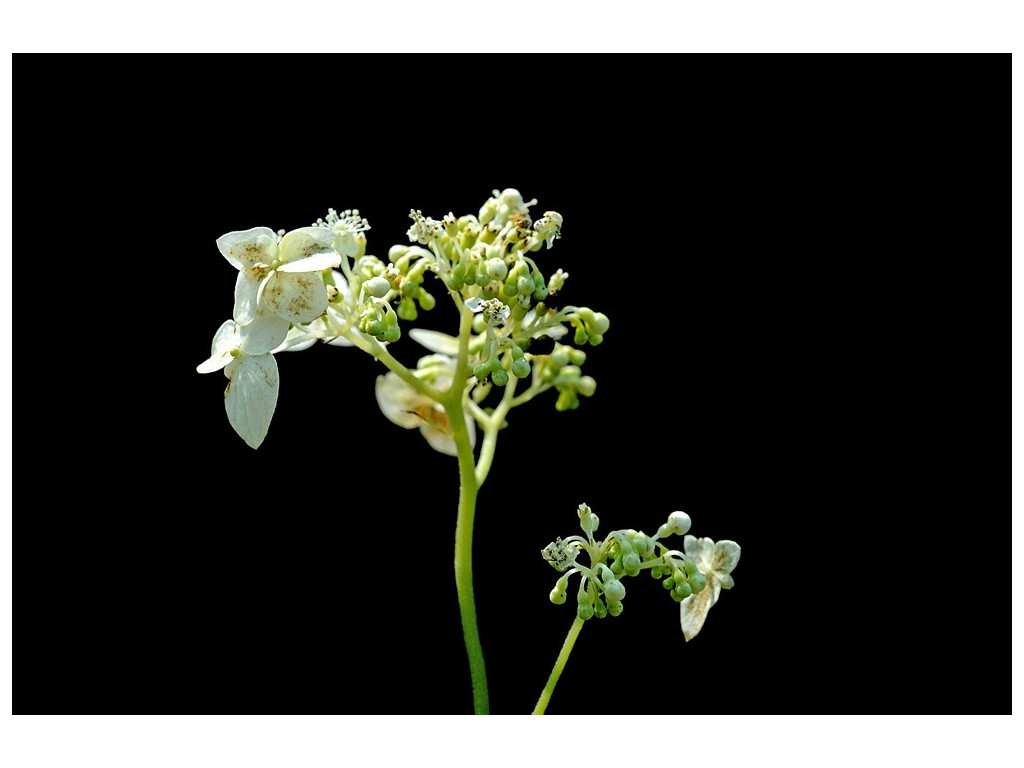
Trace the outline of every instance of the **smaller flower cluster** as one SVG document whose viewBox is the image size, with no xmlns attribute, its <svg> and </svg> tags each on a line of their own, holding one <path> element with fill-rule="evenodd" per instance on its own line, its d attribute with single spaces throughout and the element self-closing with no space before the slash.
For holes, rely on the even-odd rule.
<svg viewBox="0 0 1024 768">
<path fill-rule="evenodd" d="M 599 542 L 593 537 L 599 525 L 599 517 L 585 504 L 581 504 L 577 512 L 586 538 L 576 535 L 564 539 L 558 538 L 541 551 L 542 557 L 564 575 L 559 578 L 549 596 L 554 604 L 566 603 L 570 576 L 580 574 L 580 581 L 576 596 L 577 616 L 583 620 L 621 615 L 626 590 L 621 580 L 648 570 L 653 578 L 662 580 L 662 585 L 674 601 L 680 603 L 681 626 L 686 641 L 699 634 L 710 608 L 718 601 L 721 589 L 731 589 L 734 583 L 731 573 L 739 562 L 740 548 L 734 541 L 724 540 L 716 543 L 709 539 L 685 535 L 683 552 L 668 547 L 660 541 L 672 535 L 684 535 L 690 530 L 691 518 L 684 512 L 673 512 L 653 537 L 632 529 L 614 531 Z M 590 566 L 577 562 L 580 552 L 587 552 Z"/>
</svg>

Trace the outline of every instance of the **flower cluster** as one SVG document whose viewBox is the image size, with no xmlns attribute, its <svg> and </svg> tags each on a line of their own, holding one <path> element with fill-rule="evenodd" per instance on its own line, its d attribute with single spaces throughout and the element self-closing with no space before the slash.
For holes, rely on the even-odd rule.
<svg viewBox="0 0 1024 768">
<path fill-rule="evenodd" d="M 551 307 L 549 298 L 562 289 L 569 274 L 558 268 L 546 279 L 533 254 L 552 245 L 561 235 L 563 217 L 552 210 L 533 222 L 529 210 L 537 201 L 525 202 L 517 190 L 495 191 L 476 216 L 447 214 L 439 222 L 414 209 L 408 236 L 411 244 L 391 246 L 386 260 L 366 253 L 368 223 L 357 210 L 329 210 L 327 216 L 306 227 L 284 234 L 262 227 L 226 234 L 216 242 L 223 256 L 238 270 L 233 317 L 216 332 L 210 358 L 196 367 L 201 374 L 223 369 L 229 380 L 224 399 L 230 423 L 249 445 L 257 448 L 266 436 L 276 406 L 279 386 L 276 352 L 304 350 L 317 341 L 340 346 L 355 346 L 381 360 L 387 357 L 384 346 L 401 340 L 402 326 L 437 305 L 432 290 L 448 293 L 459 310 L 473 316 L 459 363 L 460 338 L 425 329 L 413 329 L 411 336 L 433 354 L 421 359 L 412 376 L 430 386 L 420 387 L 392 371 L 377 379 L 377 400 L 385 416 L 400 427 L 418 428 L 435 450 L 455 454 L 449 411 L 443 400 L 463 364 L 471 374 L 468 384 L 460 387 L 470 439 L 486 420 L 484 401 L 493 390 L 526 379 L 530 385 L 515 398 L 516 406 L 551 388 L 557 391 L 556 409 L 577 408 L 580 397 L 593 396 L 597 383 L 580 369 L 587 356 L 578 346 L 600 344 L 609 326 L 608 317 L 587 307 Z M 538 341 L 565 340 L 571 328 L 573 346 L 560 341 L 546 351 Z"/>
<path fill-rule="evenodd" d="M 721 589 L 731 589 L 734 583 L 731 573 L 740 559 L 740 547 L 733 541 L 724 540 L 717 543 L 709 539 L 685 535 L 683 552 L 669 548 L 660 541 L 672 535 L 684 535 L 690 529 L 690 518 L 685 512 L 673 512 L 653 537 L 632 529 L 614 531 L 599 542 L 593 537 L 599 525 L 599 517 L 585 504 L 581 504 L 577 512 L 586 538 L 576 535 L 564 539 L 558 538 L 541 551 L 542 557 L 564 575 L 559 578 L 549 597 L 555 605 L 566 602 L 569 579 L 575 574 L 581 575 L 577 596 L 577 616 L 583 620 L 621 614 L 626 591 L 621 579 L 648 570 L 653 578 L 659 579 L 673 600 L 680 603 L 682 631 L 687 642 L 698 634 L 710 609 L 718 600 Z M 590 562 L 588 566 L 577 561 L 580 552 L 587 552 Z"/>
</svg>

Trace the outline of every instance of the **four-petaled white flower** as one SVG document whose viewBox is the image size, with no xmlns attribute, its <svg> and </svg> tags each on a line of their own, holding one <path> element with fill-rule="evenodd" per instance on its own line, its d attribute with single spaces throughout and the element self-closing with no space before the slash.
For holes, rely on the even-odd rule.
<svg viewBox="0 0 1024 768">
<path fill-rule="evenodd" d="M 708 538 L 697 538 L 688 534 L 684 539 L 684 550 L 687 556 L 694 561 L 698 569 L 707 579 L 707 586 L 699 593 L 690 595 L 680 603 L 682 631 L 687 642 L 699 633 L 710 609 L 718 600 L 721 589 L 730 589 L 735 585 L 731 574 L 740 559 L 741 549 L 735 541 L 723 540 L 716 543 Z"/>
<path fill-rule="evenodd" d="M 280 346 L 289 332 L 289 322 L 261 312 L 249 324 L 241 326 L 231 319 L 223 323 L 214 335 L 210 358 L 197 366 L 198 373 L 209 373 L 223 369 L 229 383 L 225 391 L 225 408 L 232 427 L 252 448 L 258 448 L 265 438 L 276 407 L 279 388 L 278 366 L 271 352 Z"/>
<path fill-rule="evenodd" d="M 443 406 L 415 389 L 393 372 L 389 372 L 377 378 L 376 387 L 376 398 L 384 416 L 398 426 L 409 429 L 418 427 L 432 448 L 447 455 L 457 456 L 457 448 L 452 435 L 451 423 Z M 442 355 L 433 355 L 420 361 L 430 363 L 428 368 L 418 368 L 416 374 L 430 373 L 434 375 L 433 386 L 443 393 L 451 387 L 455 365 L 454 360 Z M 475 447 L 475 422 L 467 411 L 465 417 L 471 447 Z"/>
<path fill-rule="evenodd" d="M 465 301 L 465 306 L 473 312 L 478 313 L 482 312 L 487 322 L 493 325 L 504 325 L 510 315 L 510 307 L 498 299 L 483 300 L 479 297 L 471 297 Z"/>
<path fill-rule="evenodd" d="M 333 248 L 334 232 L 324 227 L 305 227 L 286 233 L 279 243 L 275 231 L 265 227 L 256 227 L 249 230 L 230 232 L 217 239 L 217 247 L 228 261 L 239 270 L 235 290 L 234 321 L 243 326 L 253 321 L 259 308 L 293 323 L 309 323 L 324 313 L 328 306 L 328 296 L 320 272 L 340 265 L 340 257 Z"/>
</svg>

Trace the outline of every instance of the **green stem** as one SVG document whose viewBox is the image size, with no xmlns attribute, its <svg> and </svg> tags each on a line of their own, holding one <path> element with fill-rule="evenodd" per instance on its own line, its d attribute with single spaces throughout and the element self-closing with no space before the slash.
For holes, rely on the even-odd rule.
<svg viewBox="0 0 1024 768">
<path fill-rule="evenodd" d="M 351 328 L 343 335 L 357 347 L 366 352 L 379 361 L 417 391 L 435 401 L 442 402 L 442 396 L 439 391 L 420 379 L 410 370 L 391 355 L 386 348 L 373 338 L 360 333 Z"/>
<path fill-rule="evenodd" d="M 463 633 L 470 667 L 475 714 L 489 714 L 489 706 L 485 664 L 477 624 L 473 583 L 472 556 L 473 527 L 479 484 L 477 480 L 473 450 L 471 446 L 462 402 L 468 367 L 468 340 L 471 333 L 472 312 L 460 306 L 460 347 L 454 383 L 444 400 L 457 450 L 460 479 L 460 491 L 455 538 L 454 568 Z"/>
<path fill-rule="evenodd" d="M 569 631 L 543 691 L 532 714 L 537 715 L 543 715 L 553 692 L 584 623 L 582 619 L 576 617 Z"/>
</svg>

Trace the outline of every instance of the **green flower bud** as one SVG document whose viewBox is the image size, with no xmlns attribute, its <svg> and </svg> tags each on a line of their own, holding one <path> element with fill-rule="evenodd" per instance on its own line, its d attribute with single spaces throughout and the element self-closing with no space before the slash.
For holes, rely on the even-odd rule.
<svg viewBox="0 0 1024 768">
<path fill-rule="evenodd" d="M 371 320 L 366 322 L 362 330 L 369 335 L 376 337 L 380 337 L 382 334 L 384 329 L 382 323 L 376 320 Z"/>
<path fill-rule="evenodd" d="M 608 612 L 603 600 L 600 597 L 596 599 L 593 607 L 594 609 L 594 613 L 599 619 L 603 619 L 607 616 Z"/>
<path fill-rule="evenodd" d="M 512 372 L 518 379 L 523 379 L 529 376 L 531 371 L 530 363 L 523 358 L 515 360 L 512 366 Z"/>
<path fill-rule="evenodd" d="M 421 307 L 425 310 L 430 311 L 436 306 L 436 300 L 432 294 L 421 288 L 420 288 L 418 293 L 416 294 L 416 298 L 419 302 Z"/>
<path fill-rule="evenodd" d="M 693 593 L 700 593 L 707 585 L 707 580 L 703 573 L 698 572 L 687 579 Z"/>
<path fill-rule="evenodd" d="M 589 338 L 589 343 L 593 346 L 597 346 L 603 342 L 603 334 L 592 334 Z"/>
<path fill-rule="evenodd" d="M 517 282 L 517 292 L 524 296 L 528 296 L 534 292 L 534 283 L 530 277 L 520 277 Z"/>
<path fill-rule="evenodd" d="M 385 296 L 392 287 L 386 278 L 378 276 L 372 278 L 364 283 L 363 287 L 366 293 L 376 298 L 381 298 Z"/>
<path fill-rule="evenodd" d="M 557 587 L 552 589 L 549 595 L 549 599 L 553 604 L 560 605 L 566 603 L 567 596 L 565 592 L 558 590 Z"/>
<path fill-rule="evenodd" d="M 662 568 L 659 566 L 655 566 L 650 569 L 650 574 L 652 578 L 657 579 L 661 578 L 662 574 Z"/>
<path fill-rule="evenodd" d="M 454 274 L 448 279 L 447 284 L 448 288 L 454 291 L 461 291 L 465 284 L 463 278 Z"/>
<path fill-rule="evenodd" d="M 685 572 L 687 577 L 693 576 L 695 574 L 699 572 L 699 571 L 694 561 L 689 559 L 685 559 L 683 563 L 683 568 Z"/>
<path fill-rule="evenodd" d="M 497 386 L 506 386 L 509 380 L 509 375 L 502 369 L 500 368 L 492 372 L 491 377 L 493 383 Z"/>
<path fill-rule="evenodd" d="M 581 324 L 581 326 L 576 327 L 574 338 L 574 344 L 581 345 L 586 343 L 588 339 L 588 334 Z"/>
<path fill-rule="evenodd" d="M 507 298 L 511 298 L 516 297 L 519 291 L 516 281 L 510 280 L 503 285 L 503 295 Z"/>
<path fill-rule="evenodd" d="M 626 574 L 630 576 L 637 576 L 640 570 L 641 561 L 639 556 L 634 552 L 625 555 L 623 559 L 623 567 Z"/>
<path fill-rule="evenodd" d="M 593 617 L 594 614 L 594 610 L 592 606 L 588 604 L 584 605 L 582 604 L 577 606 L 577 616 L 582 620 L 586 621 Z"/>
<path fill-rule="evenodd" d="M 623 606 L 622 602 L 614 601 L 609 601 L 607 607 L 608 612 L 611 616 L 615 617 L 621 615 L 623 610 Z"/>
<path fill-rule="evenodd" d="M 620 601 L 624 598 L 626 591 L 624 586 L 617 578 L 604 583 L 604 593 L 609 600 Z"/>
<path fill-rule="evenodd" d="M 692 590 L 688 582 L 682 581 L 675 585 L 671 593 L 674 599 L 682 600 L 690 596 Z"/>
<path fill-rule="evenodd" d="M 399 318 L 406 321 L 414 321 L 419 316 L 412 298 L 405 297 L 400 300 L 396 311 Z"/>
<path fill-rule="evenodd" d="M 675 582 L 672 576 L 668 576 L 662 583 L 663 588 L 667 590 L 671 589 L 675 586 Z"/>
<path fill-rule="evenodd" d="M 691 520 L 688 514 L 681 511 L 677 511 L 670 514 L 668 520 L 668 524 L 676 535 L 682 535 L 688 532 L 691 526 Z"/>
<path fill-rule="evenodd" d="M 389 261 L 393 263 L 395 262 L 405 255 L 410 250 L 409 246 L 401 245 L 392 245 L 388 252 Z"/>
<path fill-rule="evenodd" d="M 582 350 L 570 347 L 567 347 L 569 356 L 569 362 L 576 366 L 582 366 L 586 360 L 586 353 Z"/>
<path fill-rule="evenodd" d="M 491 280 L 503 281 L 508 273 L 508 268 L 502 259 L 498 258 L 490 258 L 486 263 L 486 270 Z"/>
<path fill-rule="evenodd" d="M 382 340 L 391 343 L 397 342 L 401 337 L 401 332 L 399 327 L 396 323 L 395 325 L 390 325 L 386 327 Z"/>
<path fill-rule="evenodd" d="M 598 529 L 599 523 L 599 517 L 591 512 L 581 517 L 580 525 L 584 532 L 593 534 Z"/>
<path fill-rule="evenodd" d="M 621 554 L 616 556 L 611 565 L 611 570 L 615 576 L 620 576 L 624 571 L 621 558 Z"/>
<path fill-rule="evenodd" d="M 585 576 L 581 583 L 581 588 L 577 594 L 577 600 L 578 604 L 582 605 L 586 604 L 587 605 L 591 604 L 591 598 L 585 588 L 587 582 Z"/>
<path fill-rule="evenodd" d="M 555 405 L 557 411 L 573 410 L 579 407 L 579 402 L 578 398 L 573 390 L 567 388 L 565 389 L 559 389 L 559 395 Z"/>
</svg>

